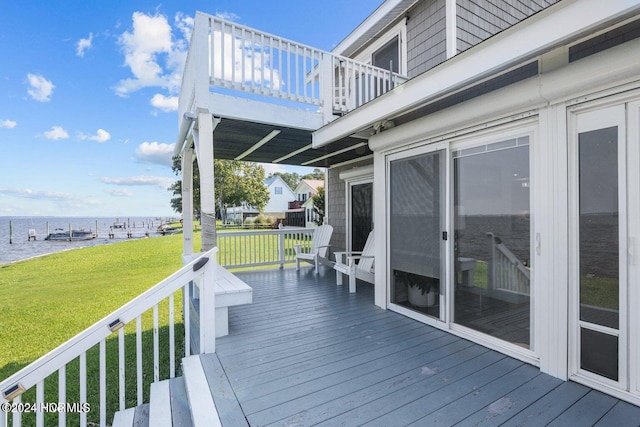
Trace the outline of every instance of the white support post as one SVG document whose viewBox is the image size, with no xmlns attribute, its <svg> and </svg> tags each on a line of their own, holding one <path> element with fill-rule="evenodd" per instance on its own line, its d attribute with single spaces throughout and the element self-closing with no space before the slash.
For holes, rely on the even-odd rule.
<svg viewBox="0 0 640 427">
<path fill-rule="evenodd" d="M 190 262 L 193 251 L 193 148 L 189 144 L 184 150 L 182 154 L 181 164 L 182 176 L 182 202 L 183 224 L 183 264 Z"/>
<path fill-rule="evenodd" d="M 334 94 L 335 78 L 333 70 L 333 56 L 328 54 L 323 53 L 321 56 L 319 71 L 319 86 L 323 116 L 323 123 L 327 123 L 333 120 L 333 98 Z"/>
<path fill-rule="evenodd" d="M 211 113 L 206 110 L 200 110 L 198 113 L 198 127 L 196 131 L 198 144 L 196 145 L 200 177 L 201 216 L 202 236 L 202 251 L 205 252 L 216 246 L 215 198 L 214 171 L 214 161 L 213 136 L 214 126 Z"/>
<path fill-rule="evenodd" d="M 216 323 L 215 320 L 215 279 L 216 269 L 215 252 L 213 252 L 208 262 L 203 268 L 203 274 L 200 281 L 200 344 L 199 349 L 201 354 L 215 352 Z"/>
<path fill-rule="evenodd" d="M 278 236 L 278 249 L 279 253 L 280 269 L 284 268 L 285 258 L 285 250 L 286 252 L 285 243 L 285 234 L 281 232 Z"/>
<path fill-rule="evenodd" d="M 446 42 L 446 56 L 448 60 L 457 54 L 457 0 L 446 0 L 445 13 L 446 14 L 445 18 L 446 28 L 445 32 Z"/>
</svg>

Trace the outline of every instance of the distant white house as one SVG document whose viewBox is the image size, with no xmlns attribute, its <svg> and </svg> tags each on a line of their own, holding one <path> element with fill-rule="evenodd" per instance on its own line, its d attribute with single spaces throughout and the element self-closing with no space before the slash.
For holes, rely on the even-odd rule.
<svg viewBox="0 0 640 427">
<path fill-rule="evenodd" d="M 285 212 L 288 208 L 289 201 L 296 199 L 296 195 L 280 176 L 274 176 L 264 180 L 269 192 L 269 201 L 262 212 L 266 215 L 271 216 L 277 219 L 281 219 L 285 218 Z M 226 212 L 226 218 L 228 223 L 242 223 L 246 218 L 258 216 L 261 212 L 255 207 L 245 202 L 239 206 L 227 207 Z"/>
<path fill-rule="evenodd" d="M 294 192 L 280 176 L 274 176 L 269 178 L 265 179 L 265 183 L 268 187 L 270 198 L 268 203 L 264 209 L 265 214 L 278 218 L 284 218 L 285 212 L 288 208 L 288 203 L 296 198 L 296 194 Z"/>
<path fill-rule="evenodd" d="M 312 227 L 316 226 L 315 222 L 317 215 L 313 208 L 314 207 L 312 197 L 317 193 L 319 188 L 325 185 L 323 180 L 302 179 L 298 184 L 294 190 L 295 196 L 295 201 L 289 204 L 290 209 L 286 213 L 286 224 L 290 225 L 308 227 Z"/>
</svg>

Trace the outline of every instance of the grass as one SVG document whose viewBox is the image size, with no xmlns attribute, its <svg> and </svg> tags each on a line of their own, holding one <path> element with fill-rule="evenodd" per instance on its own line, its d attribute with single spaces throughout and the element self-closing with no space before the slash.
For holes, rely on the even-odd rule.
<svg viewBox="0 0 640 427">
<path fill-rule="evenodd" d="M 0 266 L 0 305 L 2 312 L 0 319 L 0 381 L 4 379 L 74 336 L 108 314 L 142 293 L 181 267 L 182 235 L 143 239 L 62 252 L 12 264 Z M 127 370 L 127 406 L 135 406 L 135 322 L 125 328 L 125 356 L 134 370 Z M 107 419 L 109 423 L 118 404 L 117 383 L 118 357 L 116 351 L 107 357 L 109 409 Z M 89 402 L 97 409 L 98 357 L 98 345 L 87 352 L 87 370 Z M 78 364 L 77 359 L 67 367 L 67 402 L 78 401 Z M 168 305 L 160 305 L 159 310 L 160 349 L 168 349 Z M 47 401 L 57 401 L 57 373 L 45 382 L 45 396 Z M 148 352 L 144 356 L 145 386 L 143 390 L 148 395 L 148 384 L 153 380 L 152 353 Z M 150 313 L 143 317 L 143 341 L 150 346 L 152 338 L 152 321 Z M 176 324 L 181 322 L 181 299 L 175 298 Z M 113 334 L 106 342 L 107 349 L 117 348 L 117 334 Z M 23 402 L 35 402 L 34 391 L 23 394 Z M 89 412 L 89 421 L 98 422 L 98 411 Z M 77 415 L 69 414 L 68 424 L 77 425 Z M 183 338 L 182 325 L 176 325 L 176 338 Z M 176 353 L 182 354 L 182 340 L 178 339 Z M 162 354 L 167 363 L 160 363 L 168 366 L 168 350 Z M 22 421 L 27 425 L 32 424 L 26 415 Z M 169 374 L 166 366 L 164 374 Z"/>
</svg>

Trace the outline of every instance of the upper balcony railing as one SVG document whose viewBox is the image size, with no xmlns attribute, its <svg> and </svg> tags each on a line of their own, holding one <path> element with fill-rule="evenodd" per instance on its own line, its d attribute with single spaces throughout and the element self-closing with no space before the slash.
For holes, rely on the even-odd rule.
<svg viewBox="0 0 640 427">
<path fill-rule="evenodd" d="M 184 72 L 180 98 L 180 114 L 193 110 L 194 104 L 212 86 L 314 106 L 329 116 L 343 114 L 389 91 L 406 80 L 403 76 L 389 71 L 259 31 L 209 15 L 198 13 Z M 332 120 L 326 115 L 325 121 Z"/>
</svg>

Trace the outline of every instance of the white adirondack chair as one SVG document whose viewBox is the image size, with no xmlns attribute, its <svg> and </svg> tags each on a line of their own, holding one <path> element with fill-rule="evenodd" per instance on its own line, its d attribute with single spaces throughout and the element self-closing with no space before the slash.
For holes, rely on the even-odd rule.
<svg viewBox="0 0 640 427">
<path fill-rule="evenodd" d="M 374 232 L 370 231 L 362 252 L 335 252 L 336 264 L 333 266 L 336 271 L 336 279 L 338 285 L 342 285 L 342 275 L 346 273 L 349 277 L 349 289 L 350 293 L 356 293 L 356 278 L 373 284 L 375 280 L 374 271 L 374 253 L 375 245 Z M 358 264 L 355 260 L 359 260 Z"/>
<path fill-rule="evenodd" d="M 328 248 L 330 247 L 329 242 L 334 228 L 330 225 L 322 225 L 315 229 L 312 239 L 312 245 L 309 252 L 303 252 L 301 243 L 294 246 L 296 257 L 296 270 L 300 270 L 300 260 L 305 261 L 315 265 L 315 273 L 318 274 L 319 257 L 326 258 Z"/>
</svg>

